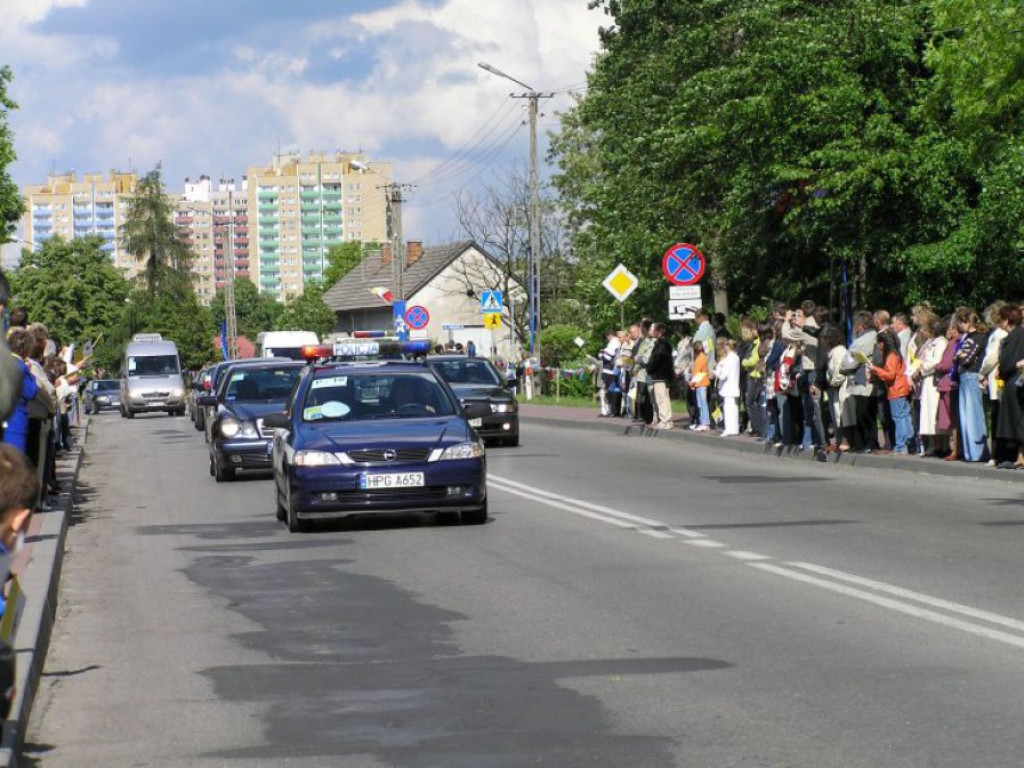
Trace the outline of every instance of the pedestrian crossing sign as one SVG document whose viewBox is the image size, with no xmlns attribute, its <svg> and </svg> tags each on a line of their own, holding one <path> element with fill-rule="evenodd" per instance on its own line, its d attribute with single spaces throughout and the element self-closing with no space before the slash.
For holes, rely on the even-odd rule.
<svg viewBox="0 0 1024 768">
<path fill-rule="evenodd" d="M 481 312 L 485 314 L 494 313 L 501 313 L 503 310 L 503 296 L 501 291 L 493 290 L 489 290 L 481 292 Z"/>
<path fill-rule="evenodd" d="M 501 315 L 496 313 L 488 313 L 484 315 L 484 327 L 490 330 L 500 330 L 502 326 L 501 319 Z"/>
</svg>

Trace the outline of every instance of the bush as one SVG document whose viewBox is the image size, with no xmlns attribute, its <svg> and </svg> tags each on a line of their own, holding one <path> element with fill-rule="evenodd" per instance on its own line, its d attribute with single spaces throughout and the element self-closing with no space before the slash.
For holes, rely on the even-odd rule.
<svg viewBox="0 0 1024 768">
<path fill-rule="evenodd" d="M 586 332 L 578 326 L 566 324 L 558 324 L 542 329 L 539 335 L 539 342 L 543 359 L 542 365 L 550 367 L 563 367 L 563 362 L 579 357 L 580 351 L 575 342 L 576 337 L 583 337 Z"/>
</svg>

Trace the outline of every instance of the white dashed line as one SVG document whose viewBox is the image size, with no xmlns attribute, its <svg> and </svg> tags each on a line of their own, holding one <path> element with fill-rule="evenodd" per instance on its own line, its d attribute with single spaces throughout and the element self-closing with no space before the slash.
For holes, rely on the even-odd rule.
<svg viewBox="0 0 1024 768">
<path fill-rule="evenodd" d="M 729 556 L 744 561 L 762 561 L 772 559 L 771 557 L 748 551 L 735 550 L 731 550 L 723 553 Z"/>
</svg>

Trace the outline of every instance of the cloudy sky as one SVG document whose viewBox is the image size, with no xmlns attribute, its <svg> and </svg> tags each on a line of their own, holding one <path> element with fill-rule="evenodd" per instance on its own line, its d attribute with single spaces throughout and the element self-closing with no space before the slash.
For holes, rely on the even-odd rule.
<svg viewBox="0 0 1024 768">
<path fill-rule="evenodd" d="M 539 90 L 559 92 L 542 106 L 541 130 L 556 128 L 558 111 L 569 106 L 572 92 L 580 90 L 598 46 L 597 29 L 607 18 L 587 8 L 587 0 L 0 0 L 0 64 L 10 64 L 15 76 L 11 94 L 20 108 L 10 115 L 18 159 L 10 171 L 18 184 L 43 182 L 50 171 L 103 172 L 115 168 L 148 171 L 161 161 L 168 190 L 181 190 L 185 176 L 241 177 L 248 165 L 268 163 L 276 150 L 363 149 L 375 160 L 391 160 L 395 182 L 419 182 L 410 194 L 404 221 L 406 237 L 433 243 L 456 235 L 451 197 L 457 189 L 480 184 L 528 155 L 525 101 L 508 98 L 518 87 L 476 67 L 483 60 Z"/>
</svg>

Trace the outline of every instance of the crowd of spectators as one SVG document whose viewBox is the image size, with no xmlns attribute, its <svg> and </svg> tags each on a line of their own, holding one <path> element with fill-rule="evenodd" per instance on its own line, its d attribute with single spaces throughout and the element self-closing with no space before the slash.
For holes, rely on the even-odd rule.
<svg viewBox="0 0 1024 768">
<path fill-rule="evenodd" d="M 820 461 L 832 452 L 887 453 L 934 457 L 949 461 L 984 462 L 1002 469 L 1024 468 L 1024 329 L 1021 305 L 998 301 L 981 313 L 965 306 L 941 317 L 926 303 L 915 305 L 909 313 L 856 311 L 847 325 L 833 321 L 827 308 L 806 300 L 798 308 L 777 304 L 768 318 L 743 317 L 730 333 L 724 316 L 703 311 L 675 328 L 675 344 L 666 325 L 646 318 L 621 331 L 609 331 L 600 354 L 600 416 L 629 418 L 659 431 L 676 428 L 671 397 L 684 402 L 690 430 L 760 440 L 775 448 L 814 452 Z"/>
<path fill-rule="evenodd" d="M 60 340 L 51 336 L 46 326 L 40 323 L 31 323 L 24 309 L 14 309 L 10 313 L 5 339 L 9 350 L 3 352 L 14 360 L 20 382 L 12 399 L 10 412 L 0 423 L 0 442 L 10 445 L 25 455 L 31 463 L 37 475 L 38 489 L 35 507 L 40 507 L 46 497 L 60 492 L 55 470 L 58 452 L 72 450 L 71 420 L 77 405 L 79 370 L 68 362 L 68 350 L 62 347 Z"/>
</svg>

